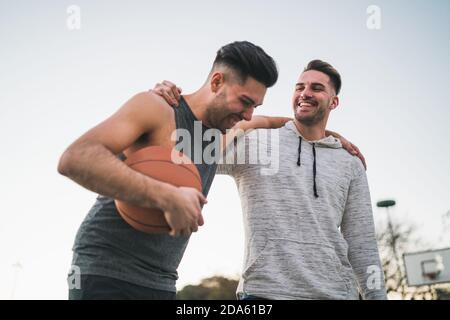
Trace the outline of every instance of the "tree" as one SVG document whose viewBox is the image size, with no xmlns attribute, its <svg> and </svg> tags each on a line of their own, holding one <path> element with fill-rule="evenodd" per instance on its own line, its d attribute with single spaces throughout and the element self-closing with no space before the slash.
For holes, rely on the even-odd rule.
<svg viewBox="0 0 450 320">
<path fill-rule="evenodd" d="M 236 291 L 238 283 L 238 279 L 229 279 L 222 276 L 214 276 L 209 278 L 203 279 L 199 285 L 188 285 L 182 288 L 177 294 L 177 299 L 184 300 L 236 300 Z"/>
<path fill-rule="evenodd" d="M 378 241 L 387 291 L 388 294 L 395 293 L 400 295 L 402 299 L 405 299 L 407 294 L 406 281 L 406 276 L 404 270 L 403 262 L 401 257 L 407 249 L 415 230 L 415 226 L 402 223 L 403 224 L 389 221 L 386 225 L 378 227 L 377 239 Z"/>
<path fill-rule="evenodd" d="M 404 221 L 389 220 L 384 225 L 379 224 L 377 228 L 377 237 L 383 268 L 388 296 L 392 297 L 396 296 L 406 300 L 439 299 L 448 296 L 448 285 L 428 285 L 417 287 L 408 287 L 403 259 L 403 254 L 407 252 L 430 249 L 432 247 L 416 235 L 417 228 L 414 224 Z M 448 212 L 443 219 L 449 216 Z"/>
</svg>

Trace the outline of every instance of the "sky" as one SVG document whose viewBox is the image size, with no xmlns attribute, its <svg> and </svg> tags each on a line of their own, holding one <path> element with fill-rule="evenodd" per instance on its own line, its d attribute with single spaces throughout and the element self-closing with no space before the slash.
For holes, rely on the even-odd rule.
<svg viewBox="0 0 450 320">
<path fill-rule="evenodd" d="M 444 232 L 442 216 L 450 210 L 450 148 L 448 128 L 450 117 L 448 86 L 450 82 L 450 1 L 426 0 L 258 1 L 132 1 L 0 1 L 0 135 L 3 147 L 0 159 L 0 192 L 2 205 L 0 231 L 0 299 L 67 299 L 66 275 L 70 267 L 71 249 L 76 231 L 97 196 L 57 173 L 56 168 L 60 156 L 67 146 L 83 133 L 113 113 L 135 93 L 147 90 L 164 79 L 177 83 L 186 94 L 197 90 L 205 80 L 217 50 L 223 45 L 238 40 L 248 40 L 260 46 L 276 60 L 280 73 L 278 84 L 268 90 L 264 103 L 254 114 L 292 116 L 291 99 L 295 83 L 302 69 L 310 60 L 318 58 L 330 62 L 342 74 L 343 84 L 339 107 L 331 113 L 328 128 L 341 134 L 357 145 L 366 157 L 375 221 L 386 219 L 386 213 L 375 206 L 378 200 L 393 198 L 398 203 L 390 212 L 392 219 L 417 225 L 422 242 L 419 249 L 434 249 L 450 247 L 450 238 Z M 216 176 L 204 210 L 205 224 L 191 239 L 179 269 L 178 289 L 216 274 L 237 277 L 241 271 L 244 241 L 240 203 L 234 181 L 230 177 Z M 80 10 L 79 20 L 73 20 L 74 12 L 67 9 L 73 5 Z M 369 9 L 374 4 L 379 10 L 379 20 Z"/>
</svg>

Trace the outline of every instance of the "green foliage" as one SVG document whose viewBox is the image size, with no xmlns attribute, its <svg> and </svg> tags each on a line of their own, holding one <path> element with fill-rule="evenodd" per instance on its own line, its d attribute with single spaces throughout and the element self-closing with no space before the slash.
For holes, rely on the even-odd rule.
<svg viewBox="0 0 450 320">
<path fill-rule="evenodd" d="M 177 294 L 177 299 L 182 300 L 236 300 L 236 291 L 238 283 L 238 280 L 234 279 L 230 279 L 220 276 L 215 276 L 209 278 L 203 279 L 199 285 L 188 285 L 183 288 Z"/>
</svg>

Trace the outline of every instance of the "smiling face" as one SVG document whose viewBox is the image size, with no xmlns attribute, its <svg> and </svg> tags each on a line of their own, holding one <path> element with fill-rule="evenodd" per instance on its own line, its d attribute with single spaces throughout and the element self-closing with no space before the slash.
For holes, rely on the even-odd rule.
<svg viewBox="0 0 450 320">
<path fill-rule="evenodd" d="M 261 83 L 250 77 L 243 83 L 232 79 L 227 79 L 227 81 L 223 81 L 223 74 L 218 73 L 213 75 L 212 82 L 213 91 L 215 90 L 215 97 L 209 104 L 205 115 L 206 121 L 210 127 L 219 129 L 222 133 L 226 133 L 226 129 L 233 127 L 236 123 L 242 120 L 250 121 L 252 117 L 253 112 L 256 107 L 262 104 L 267 88 Z"/>
<path fill-rule="evenodd" d="M 314 70 L 310 70 L 302 73 L 298 79 L 293 97 L 293 106 L 295 118 L 301 123 L 307 126 L 312 126 L 327 120 L 330 111 L 337 107 L 339 101 L 334 89 L 330 82 L 329 76 L 324 73 Z"/>
</svg>

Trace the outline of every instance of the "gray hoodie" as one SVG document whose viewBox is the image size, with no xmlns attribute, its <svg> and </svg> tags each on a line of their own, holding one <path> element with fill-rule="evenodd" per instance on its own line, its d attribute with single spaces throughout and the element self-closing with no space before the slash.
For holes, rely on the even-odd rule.
<svg viewBox="0 0 450 320">
<path fill-rule="evenodd" d="M 358 292 L 365 299 L 386 299 L 383 274 L 376 242 L 369 189 L 364 168 L 360 160 L 343 149 L 339 140 L 329 137 L 311 143 L 302 138 L 293 122 L 288 122 L 284 127 L 274 130 L 260 129 L 244 136 L 245 147 L 240 150 L 245 153 L 245 164 L 223 164 L 218 166 L 218 173 L 231 175 L 235 180 L 239 190 L 244 218 L 245 238 L 244 268 L 238 287 L 238 295 L 248 294 L 270 299 L 358 299 Z M 266 150 L 272 160 L 272 165 L 255 163 L 254 159 Z M 277 169 L 265 171 L 261 170 L 270 166 Z"/>
</svg>

